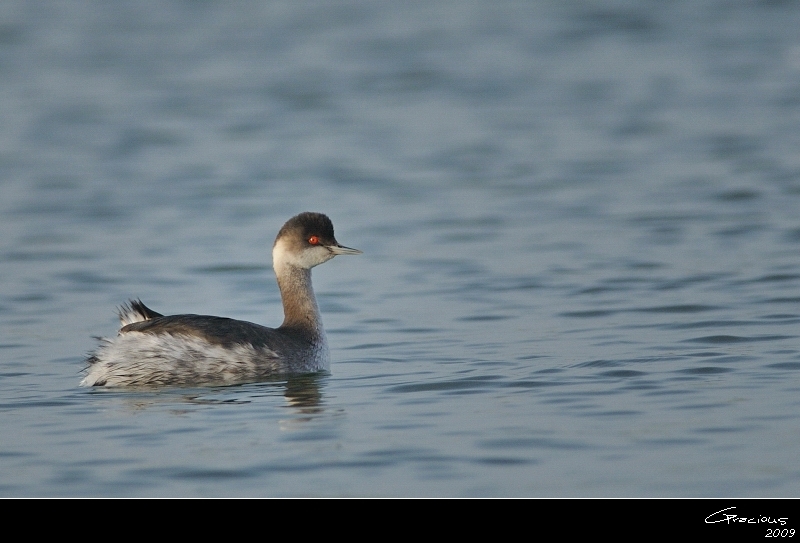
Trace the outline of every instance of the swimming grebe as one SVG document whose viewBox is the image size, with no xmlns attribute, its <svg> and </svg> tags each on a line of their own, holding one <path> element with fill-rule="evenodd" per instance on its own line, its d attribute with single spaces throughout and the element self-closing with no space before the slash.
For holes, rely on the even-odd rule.
<svg viewBox="0 0 800 543">
<path fill-rule="evenodd" d="M 118 309 L 121 327 L 116 338 L 101 339 L 101 345 L 87 359 L 87 374 L 81 382 L 81 386 L 152 386 L 163 385 L 188 386 L 252 382 L 282 374 L 314 372 L 329 369 L 330 359 L 324 330 L 311 282 L 311 268 L 340 255 L 361 254 L 359 250 L 342 246 L 336 241 L 331 220 L 325 214 L 306 212 L 289 219 L 280 230 L 273 245 L 273 265 L 281 295 L 285 317 L 281 327 L 274 329 L 249 322 L 220 317 L 188 314 L 184 315 L 164 316 L 147 308 L 140 300 L 132 300 Z"/>
</svg>

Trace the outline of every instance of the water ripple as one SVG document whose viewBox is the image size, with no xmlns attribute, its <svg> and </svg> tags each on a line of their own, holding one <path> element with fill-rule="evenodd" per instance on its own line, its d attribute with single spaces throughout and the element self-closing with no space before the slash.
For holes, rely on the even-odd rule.
<svg viewBox="0 0 800 543">
<path fill-rule="evenodd" d="M 792 339 L 796 336 L 767 335 L 761 336 L 752 336 L 748 337 L 744 336 L 724 335 L 712 335 L 688 339 L 683 341 L 697 343 L 720 344 L 743 343 L 770 341 L 775 341 L 787 339 Z"/>
</svg>

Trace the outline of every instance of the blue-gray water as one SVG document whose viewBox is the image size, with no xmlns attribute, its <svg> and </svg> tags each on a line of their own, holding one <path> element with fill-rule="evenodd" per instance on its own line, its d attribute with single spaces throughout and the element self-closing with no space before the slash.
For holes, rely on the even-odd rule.
<svg viewBox="0 0 800 543">
<path fill-rule="evenodd" d="M 800 497 L 800 4 L 792 1 L 496 1 L 489 2 L 3 1 L 0 13 L 0 496 L 549 496 Z M 98 336 L 116 333 L 115 305 L 136 296 L 159 312 L 216 314 L 277 326 L 283 317 L 269 258 L 273 238 L 284 220 L 304 209 L 330 214 L 340 243 L 364 250 L 362 256 L 338 258 L 313 272 L 333 357 L 332 374 L 226 388 L 116 391 L 79 389 L 83 357 Z"/>
</svg>

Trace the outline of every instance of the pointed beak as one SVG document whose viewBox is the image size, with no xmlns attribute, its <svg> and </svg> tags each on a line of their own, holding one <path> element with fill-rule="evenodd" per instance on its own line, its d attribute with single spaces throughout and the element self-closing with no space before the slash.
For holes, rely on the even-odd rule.
<svg viewBox="0 0 800 543">
<path fill-rule="evenodd" d="M 338 245 L 333 245 L 327 246 L 328 250 L 335 255 L 353 255 L 362 254 L 361 250 L 350 248 L 336 244 Z"/>
</svg>

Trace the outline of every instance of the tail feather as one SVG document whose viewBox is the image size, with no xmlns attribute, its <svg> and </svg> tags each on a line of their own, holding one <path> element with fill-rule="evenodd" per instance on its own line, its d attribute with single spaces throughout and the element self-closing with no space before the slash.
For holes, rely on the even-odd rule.
<svg viewBox="0 0 800 543">
<path fill-rule="evenodd" d="M 123 327 L 133 323 L 154 319 L 163 316 L 163 315 L 152 310 L 143 304 L 140 300 L 136 299 L 137 300 L 130 300 L 126 303 L 121 305 L 118 309 L 118 313 L 122 328 Z"/>
</svg>

